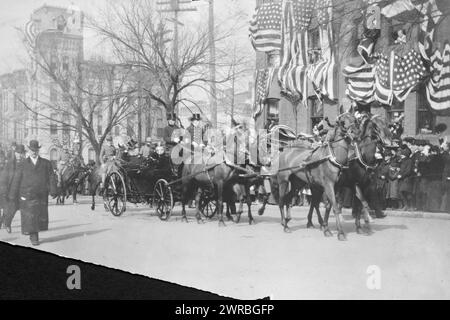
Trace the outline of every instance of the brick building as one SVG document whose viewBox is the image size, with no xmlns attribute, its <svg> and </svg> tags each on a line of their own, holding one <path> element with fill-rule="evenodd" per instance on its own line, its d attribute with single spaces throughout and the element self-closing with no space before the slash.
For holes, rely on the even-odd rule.
<svg viewBox="0 0 450 320">
<path fill-rule="evenodd" d="M 361 5 L 360 1 L 348 0 L 350 1 L 335 1 L 334 14 L 333 29 L 335 36 L 334 50 L 336 54 L 337 72 L 335 76 L 338 93 L 338 98 L 332 102 L 326 98 L 320 103 L 310 85 L 307 95 L 307 107 L 300 101 L 293 102 L 281 93 L 278 77 L 274 75 L 261 111 L 255 118 L 257 128 L 267 127 L 271 121 L 290 126 L 298 132 L 311 133 L 313 126 L 324 117 L 335 119 L 341 109 L 347 110 L 352 102 L 346 94 L 347 87 L 342 71 L 345 66 L 358 56 L 356 48 L 364 29 L 362 13 L 354 9 Z M 433 112 L 427 101 L 423 84 L 420 84 L 413 89 L 404 102 L 391 105 L 381 105 L 376 102 L 364 107 L 381 116 L 389 121 L 393 121 L 403 115 L 404 135 L 437 141 L 437 137 L 433 132 L 436 125 L 442 123 L 447 124 L 447 130 L 439 136 L 447 135 L 450 139 L 450 114 Z M 419 27 L 419 23 L 406 23 L 401 19 L 397 20 L 396 17 L 389 19 L 381 15 L 381 34 L 373 51 L 377 52 L 387 50 L 394 44 L 393 33 L 401 28 L 407 32 L 407 41 L 412 47 L 417 48 Z M 256 70 L 271 67 L 277 68 L 280 64 L 280 51 L 262 52 L 256 51 Z M 450 17 L 443 17 L 436 28 L 434 43 L 442 45 L 450 40 L 448 33 L 450 29 Z M 313 15 L 309 28 L 310 33 L 309 42 L 311 48 L 320 49 L 320 42 L 314 33 L 317 26 L 317 18 Z M 258 7 L 265 3 L 282 2 L 278 0 L 256 0 L 256 6 Z M 314 51 L 308 52 L 310 59 Z M 342 12 L 352 12 L 346 13 L 344 17 Z"/>
</svg>

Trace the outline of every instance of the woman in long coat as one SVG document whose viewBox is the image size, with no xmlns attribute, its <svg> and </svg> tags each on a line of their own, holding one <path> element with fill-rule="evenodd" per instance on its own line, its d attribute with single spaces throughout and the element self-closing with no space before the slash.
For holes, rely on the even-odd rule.
<svg viewBox="0 0 450 320">
<path fill-rule="evenodd" d="M 33 139 L 28 146 L 30 150 L 30 157 L 23 161 L 17 172 L 14 176 L 10 192 L 8 196 L 11 199 L 19 198 L 21 214 L 22 233 L 26 235 L 30 235 L 30 240 L 33 245 L 38 245 L 39 241 L 38 232 L 48 230 L 48 195 L 56 196 L 56 180 L 52 166 L 50 161 L 39 156 L 39 142 Z"/>
</svg>

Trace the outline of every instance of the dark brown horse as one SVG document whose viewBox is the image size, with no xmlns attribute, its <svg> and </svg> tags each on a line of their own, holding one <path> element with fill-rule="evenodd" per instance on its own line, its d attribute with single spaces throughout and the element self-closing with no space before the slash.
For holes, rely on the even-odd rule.
<svg viewBox="0 0 450 320">
<path fill-rule="evenodd" d="M 342 194 L 344 187 L 351 188 L 356 196 L 355 201 L 359 201 L 354 208 L 353 214 L 355 219 L 356 230 L 358 234 L 373 234 L 370 225 L 369 205 L 364 196 L 364 192 L 368 187 L 371 182 L 369 174 L 375 169 L 376 161 L 375 156 L 377 145 L 390 145 L 392 135 L 384 120 L 377 116 L 367 115 L 360 123 L 360 136 L 354 141 L 349 158 L 349 168 L 344 170 L 342 175 L 336 185 L 339 205 L 341 208 L 343 198 Z M 321 219 L 319 208 L 320 201 L 322 198 L 323 189 L 319 188 L 312 188 L 312 200 L 308 217 L 308 226 L 313 226 L 311 221 L 313 209 L 317 212 L 321 229 L 327 230 L 329 214 L 332 207 L 328 204 L 326 208 L 325 221 Z M 365 223 L 365 228 L 362 227 L 360 221 L 362 212 Z M 331 232 L 325 232 L 325 236 L 331 236 Z M 356 211 L 355 213 L 355 208 L 362 208 Z"/>
<path fill-rule="evenodd" d="M 65 169 L 61 177 L 61 182 L 58 186 L 57 191 L 57 204 L 65 204 L 65 199 L 72 195 L 73 203 L 78 203 L 77 198 L 78 189 L 82 184 L 87 176 L 88 170 L 84 165 L 78 164 L 80 165 L 68 165 Z"/>
<path fill-rule="evenodd" d="M 209 156 L 205 154 L 203 158 L 199 157 L 189 158 L 185 160 L 182 170 L 182 190 L 181 194 L 182 210 L 182 220 L 187 222 L 186 212 L 185 207 L 188 201 L 195 196 L 196 204 L 196 218 L 199 223 L 203 222 L 200 213 L 199 203 L 203 188 L 210 188 L 216 193 L 219 221 L 219 226 L 224 226 L 223 213 L 224 190 L 236 183 L 237 171 L 234 165 L 228 165 L 226 159 L 226 153 L 222 150 L 218 150 L 213 155 Z M 185 153 L 191 150 L 184 149 Z"/>
<path fill-rule="evenodd" d="M 341 214 L 341 210 L 337 205 L 335 193 L 335 186 L 342 171 L 348 163 L 349 148 L 354 137 L 358 135 L 358 130 L 355 117 L 348 112 L 339 116 L 338 120 L 334 129 L 330 133 L 329 140 L 324 144 L 312 150 L 308 145 L 302 144 L 298 146 L 294 145 L 288 148 L 284 149 L 276 160 L 278 167 L 275 174 L 271 177 L 272 183 L 278 191 L 273 193 L 279 205 L 282 223 L 285 232 L 291 232 L 287 224 L 291 219 L 290 211 L 292 196 L 301 188 L 309 185 L 322 187 L 331 203 L 336 219 L 339 240 L 345 240 L 346 237 L 342 227 Z"/>
</svg>

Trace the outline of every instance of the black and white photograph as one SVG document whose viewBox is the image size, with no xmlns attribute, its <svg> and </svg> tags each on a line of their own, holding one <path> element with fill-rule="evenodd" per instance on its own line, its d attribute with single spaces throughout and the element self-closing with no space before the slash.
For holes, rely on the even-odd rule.
<svg viewBox="0 0 450 320">
<path fill-rule="evenodd" d="M 271 316 L 276 310 L 275 300 L 449 300 L 450 290 L 450 0 L 0 0 L 0 300 L 63 299 L 235 300 L 260 301 L 246 305 L 236 302 L 215 307 L 182 302 L 165 310 L 175 317 L 233 315 Z"/>
</svg>

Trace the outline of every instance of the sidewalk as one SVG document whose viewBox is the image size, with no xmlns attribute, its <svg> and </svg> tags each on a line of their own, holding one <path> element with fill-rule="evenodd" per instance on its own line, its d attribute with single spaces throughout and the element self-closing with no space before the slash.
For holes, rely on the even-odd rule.
<svg viewBox="0 0 450 320">
<path fill-rule="evenodd" d="M 440 212 L 432 212 L 412 211 L 390 210 L 386 210 L 383 212 L 389 216 L 401 217 L 416 218 L 440 219 L 448 220 L 450 220 L 450 213 Z"/>
</svg>

